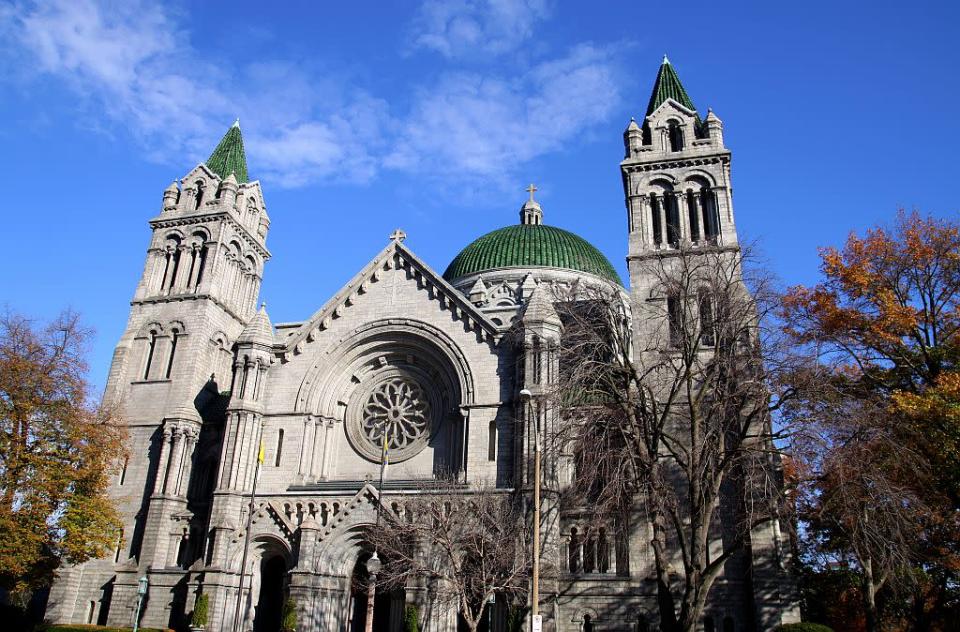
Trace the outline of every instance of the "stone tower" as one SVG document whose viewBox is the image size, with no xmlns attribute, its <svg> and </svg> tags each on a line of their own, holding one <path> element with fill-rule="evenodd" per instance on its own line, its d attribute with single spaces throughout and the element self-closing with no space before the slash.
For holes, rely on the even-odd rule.
<svg viewBox="0 0 960 632">
<path fill-rule="evenodd" d="M 627 212 L 629 238 L 628 257 L 635 358 L 659 356 L 675 345 L 673 330 L 697 312 L 703 327 L 703 298 L 697 307 L 684 306 L 664 292 L 663 281 L 680 268 L 682 256 L 686 270 L 695 269 L 698 261 L 709 267 L 712 261 L 732 260 L 740 251 L 732 206 L 731 153 L 724 143 L 722 122 L 710 109 L 702 119 L 668 59 L 663 56 L 642 124 L 632 119 L 624 133 L 625 156 L 620 164 Z M 747 629 L 772 629 L 778 624 L 799 619 L 794 581 L 787 574 L 783 538 L 776 520 L 750 530 L 749 541 L 740 559 L 731 558 L 721 580 L 714 587 L 711 603 L 722 603 L 755 617 Z M 741 494 L 753 493 L 730 484 L 725 507 L 737 507 Z M 728 535 L 724 521 L 733 516 L 721 506 L 718 530 Z M 716 611 L 707 606 L 706 617 L 713 617 Z M 714 342 L 703 342 L 706 351 Z"/>
<path fill-rule="evenodd" d="M 637 263 L 651 257 L 663 256 L 684 246 L 700 247 L 737 246 L 737 237 L 733 215 L 730 179 L 731 152 L 724 145 L 721 120 L 709 109 L 705 119 L 701 119 L 668 59 L 665 55 L 659 70 L 642 125 L 632 119 L 624 134 L 625 155 L 621 168 L 628 215 L 629 246 L 628 259 L 631 287 L 644 287 L 644 279 L 638 277 L 640 267 Z"/>
<path fill-rule="evenodd" d="M 249 180 L 239 122 L 230 127 L 207 161 L 164 189 L 160 213 L 149 222 L 152 232 L 144 269 L 134 295 L 126 329 L 115 350 L 104 399 L 121 407 L 128 429 L 126 462 L 112 492 L 126 521 L 114 559 L 96 561 L 62 574 L 51 595 L 51 610 L 56 620 L 100 620 L 104 623 L 128 625 L 136 597 L 136 579 L 149 573 L 151 586 L 172 591 L 180 576 L 154 570 L 187 565 L 203 556 L 210 503 L 207 497 L 215 480 L 216 448 L 220 442 L 203 423 L 206 417 L 222 414 L 224 397 L 219 394 L 231 388 L 234 343 L 254 316 L 264 263 L 270 257 L 265 245 L 269 223 L 259 182 Z M 98 600 L 88 602 L 75 596 L 81 582 L 102 584 Z M 77 606 L 91 608 L 89 613 L 66 612 Z M 155 600 L 154 607 L 170 609 L 166 600 Z M 187 595 L 173 594 L 174 603 Z"/>
</svg>

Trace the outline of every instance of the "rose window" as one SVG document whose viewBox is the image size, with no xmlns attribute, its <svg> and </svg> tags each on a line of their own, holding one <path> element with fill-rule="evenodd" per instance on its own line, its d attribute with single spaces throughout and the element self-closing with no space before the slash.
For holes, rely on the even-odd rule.
<svg viewBox="0 0 960 632">
<path fill-rule="evenodd" d="M 421 442 L 430 429 L 430 405 L 419 385 L 409 379 L 401 378 L 393 378 L 380 383 L 371 392 L 362 411 L 361 429 L 366 439 L 376 448 L 378 458 L 386 432 L 388 451 L 401 451 Z"/>
</svg>

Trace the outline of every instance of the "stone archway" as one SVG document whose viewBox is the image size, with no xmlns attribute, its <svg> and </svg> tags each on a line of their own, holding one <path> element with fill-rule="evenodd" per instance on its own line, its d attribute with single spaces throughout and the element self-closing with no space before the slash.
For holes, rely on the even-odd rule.
<svg viewBox="0 0 960 632">
<path fill-rule="evenodd" d="M 280 629 L 282 607 L 285 599 L 287 566 L 285 559 L 280 554 L 274 554 L 260 559 L 260 586 L 259 593 L 256 597 L 256 607 L 253 628 L 253 632 L 274 632 Z"/>
<path fill-rule="evenodd" d="M 273 536 L 262 535 L 254 538 L 250 548 L 250 556 L 245 577 L 243 594 L 239 616 L 242 622 L 241 629 L 256 632 L 274 632 L 279 629 L 282 605 L 288 593 L 289 586 L 288 573 L 292 566 L 291 552 L 285 542 Z"/>
</svg>

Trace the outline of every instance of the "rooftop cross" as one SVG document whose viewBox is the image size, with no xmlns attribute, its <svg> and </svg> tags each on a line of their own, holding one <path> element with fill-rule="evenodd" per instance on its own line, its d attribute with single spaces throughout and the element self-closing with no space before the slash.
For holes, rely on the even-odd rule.
<svg viewBox="0 0 960 632">
<path fill-rule="evenodd" d="M 402 229 L 398 228 L 390 234 L 389 238 L 394 241 L 403 242 L 406 237 L 406 233 Z"/>
<path fill-rule="evenodd" d="M 535 185 L 531 183 L 525 190 L 529 193 L 530 197 L 530 201 L 534 201 L 534 193 L 539 190 L 538 189 Z"/>
</svg>

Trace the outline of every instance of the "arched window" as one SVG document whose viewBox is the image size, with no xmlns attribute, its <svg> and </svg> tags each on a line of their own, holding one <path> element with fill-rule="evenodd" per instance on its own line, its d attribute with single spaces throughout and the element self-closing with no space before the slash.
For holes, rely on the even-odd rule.
<svg viewBox="0 0 960 632">
<path fill-rule="evenodd" d="M 719 235 L 720 229 L 719 216 L 717 210 L 716 195 L 714 191 L 705 188 L 701 190 L 701 202 L 703 206 L 705 230 L 705 236 L 707 240 L 715 241 Z"/>
<path fill-rule="evenodd" d="M 705 287 L 699 291 L 698 300 L 698 306 L 700 325 L 700 339 L 702 345 L 710 347 L 714 346 L 715 342 L 715 324 L 714 319 L 713 306 L 709 291 Z"/>
<path fill-rule="evenodd" d="M 174 328 L 171 331 L 171 339 L 169 355 L 165 373 L 165 378 L 170 379 L 171 377 L 173 367 L 179 338 L 181 333 L 178 329 Z"/>
<path fill-rule="evenodd" d="M 602 573 L 607 573 L 609 570 L 609 548 L 606 531 L 604 528 L 600 528 L 597 540 L 597 572 Z"/>
<path fill-rule="evenodd" d="M 595 562 L 596 558 L 596 537 L 592 535 L 586 539 L 583 552 L 583 571 L 586 573 L 592 573 L 596 571 L 596 566 Z"/>
<path fill-rule="evenodd" d="M 666 213 L 666 231 L 667 243 L 673 247 L 677 247 L 681 238 L 680 221 L 680 215 L 676 196 L 672 194 L 664 195 L 664 201 Z"/>
<path fill-rule="evenodd" d="M 579 559 L 580 547 L 580 540 L 577 528 L 573 527 L 570 531 L 570 537 L 568 551 L 568 568 L 571 573 L 577 573 L 580 569 Z"/>
<path fill-rule="evenodd" d="M 669 342 L 671 347 L 675 347 L 680 346 L 682 329 L 682 315 L 680 299 L 674 292 L 667 296 L 667 312 L 669 332 Z"/>
<path fill-rule="evenodd" d="M 659 245 L 663 243 L 663 229 L 661 219 L 661 202 L 662 198 L 656 195 L 650 195 L 650 202 L 652 221 L 653 236 L 654 244 Z"/>
<path fill-rule="evenodd" d="M 582 629 L 582 632 L 593 632 L 594 628 L 592 618 L 590 614 L 585 614 L 583 617 L 583 621 L 581 629 Z"/>
<path fill-rule="evenodd" d="M 494 419 L 489 422 L 488 431 L 488 461 L 496 461 L 497 455 L 497 443 L 498 439 L 497 432 L 497 421 Z"/>
<path fill-rule="evenodd" d="M 735 632 L 735 623 L 733 618 L 729 616 L 725 616 L 723 620 L 723 632 Z"/>
<path fill-rule="evenodd" d="M 708 615 L 704 617 L 703 622 L 703 626 L 704 632 L 715 632 L 715 625 L 713 617 Z"/>
<path fill-rule="evenodd" d="M 643 615 L 640 615 L 637 622 L 636 628 L 636 632 L 649 632 L 649 625 L 646 619 Z"/>
<path fill-rule="evenodd" d="M 700 221 L 699 214 L 695 198 L 692 190 L 687 190 L 686 195 L 686 200 L 690 230 L 690 240 L 695 242 L 700 240 Z"/>
<path fill-rule="evenodd" d="M 86 623 L 92 625 L 94 622 L 94 617 L 96 610 L 96 601 L 91 600 L 88 604 Z"/>
<path fill-rule="evenodd" d="M 153 363 L 157 340 L 157 331 L 151 330 L 149 334 L 149 339 L 147 345 L 146 355 L 143 374 L 143 379 L 146 380 L 150 378 L 151 367 Z"/>
<path fill-rule="evenodd" d="M 668 124 L 668 135 L 670 150 L 672 152 L 678 152 L 684 150 L 684 140 L 683 129 L 677 120 L 671 120 Z"/>
<path fill-rule="evenodd" d="M 195 205 L 195 209 L 199 209 L 203 201 L 204 196 L 205 192 L 205 186 L 203 180 L 198 180 L 195 184 L 196 190 Z"/>
<path fill-rule="evenodd" d="M 181 248 L 181 240 L 179 236 L 175 235 L 169 235 L 165 244 L 165 257 L 164 272 L 161 281 L 161 290 L 170 290 L 175 284 L 180 262 Z"/>
</svg>

